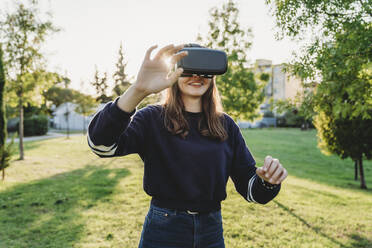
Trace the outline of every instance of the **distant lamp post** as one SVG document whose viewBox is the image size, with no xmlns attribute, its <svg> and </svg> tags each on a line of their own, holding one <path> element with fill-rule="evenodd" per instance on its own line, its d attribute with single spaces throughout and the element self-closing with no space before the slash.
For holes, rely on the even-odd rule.
<svg viewBox="0 0 372 248">
<path fill-rule="evenodd" d="M 69 116 L 70 114 L 68 106 L 69 103 L 67 101 L 66 106 L 66 112 L 64 114 L 66 122 L 67 128 L 67 139 L 69 139 Z"/>
</svg>

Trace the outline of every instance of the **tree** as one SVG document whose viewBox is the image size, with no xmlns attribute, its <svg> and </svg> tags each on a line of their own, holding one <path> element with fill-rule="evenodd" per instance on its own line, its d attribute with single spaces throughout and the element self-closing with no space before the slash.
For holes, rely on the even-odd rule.
<svg viewBox="0 0 372 248">
<path fill-rule="evenodd" d="M 361 188 L 366 189 L 367 187 L 364 177 L 363 158 L 368 159 L 372 159 L 372 130 L 368 127 L 372 125 L 372 86 L 371 55 L 371 51 L 357 56 L 348 57 L 348 54 L 356 48 L 347 47 L 354 39 L 361 40 L 357 36 L 364 36 L 369 33 L 369 39 L 372 39 L 372 34 L 371 30 L 358 29 L 359 35 L 355 35 L 356 27 L 336 35 L 334 43 L 323 47 L 322 52 L 317 59 L 317 67 L 320 71 L 322 76 L 322 82 L 317 88 L 317 92 L 314 97 L 315 106 L 318 114 L 315 120 L 315 124 L 318 130 L 319 146 L 323 151 L 335 153 L 343 159 L 349 157 L 356 162 L 355 164 L 359 169 Z M 364 44 L 360 40 L 358 46 Z M 364 48 L 368 48 L 367 43 Z"/>
<path fill-rule="evenodd" d="M 71 109 L 69 109 L 69 101 L 66 101 L 70 99 L 65 99 L 66 107 L 66 112 L 64 114 L 66 121 L 67 127 L 67 131 L 66 133 L 67 137 L 65 138 L 69 139 L 69 116 L 71 112 Z M 67 76 L 66 76 L 62 78 L 62 82 L 63 80 L 65 90 L 67 90 L 71 81 Z"/>
<path fill-rule="evenodd" d="M 312 122 L 315 114 L 313 107 L 313 102 L 314 90 L 313 86 L 308 86 L 306 87 L 304 92 L 297 93 L 295 97 L 291 99 L 285 99 L 273 100 L 272 104 L 276 112 L 280 114 L 284 113 L 284 116 L 278 118 L 278 121 L 282 121 L 286 122 L 288 119 L 300 124 L 297 126 L 301 126 L 301 130 L 307 130 Z M 286 127 L 289 123 L 281 123 Z"/>
<path fill-rule="evenodd" d="M 223 4 L 222 8 L 215 7 L 210 10 L 209 31 L 203 38 L 199 33 L 197 40 L 206 47 L 223 50 L 227 53 L 228 59 L 228 69 L 225 74 L 217 77 L 217 86 L 220 93 L 223 106 L 225 111 L 234 119 L 251 120 L 259 116 L 258 110 L 264 99 L 264 92 L 265 82 L 256 82 L 254 73 L 247 69 L 248 63 L 246 52 L 250 48 L 251 44 L 252 31 L 249 29 L 243 30 L 238 22 L 238 17 L 239 11 L 234 2 L 230 0 L 228 3 Z"/>
<path fill-rule="evenodd" d="M 2 53 L 3 55 L 1 44 L 0 45 L 0 169 L 2 172 L 2 180 L 6 179 L 5 178 L 5 169 L 10 166 L 10 161 L 14 151 L 13 152 L 14 134 L 11 143 L 6 146 L 7 134 L 7 121 L 5 111 L 4 94 L 5 82 L 6 84 L 3 62 L 2 57 L 3 59 Z"/>
<path fill-rule="evenodd" d="M 43 95 L 47 103 L 47 105 L 48 107 L 52 107 L 48 105 L 55 105 L 53 106 L 57 107 L 66 102 L 70 102 L 73 101 L 76 91 L 72 89 L 68 88 L 63 88 L 59 86 L 53 86 L 47 90 Z"/>
<path fill-rule="evenodd" d="M 118 60 L 116 64 L 116 70 L 113 75 L 114 82 L 113 93 L 112 95 L 114 99 L 115 98 L 121 95 L 130 87 L 131 83 L 129 82 L 127 74 L 125 72 L 125 68 L 127 64 L 128 63 L 124 63 L 124 56 L 122 42 L 120 45 L 119 52 L 118 50 L 119 55 Z"/>
<path fill-rule="evenodd" d="M 316 114 L 315 119 L 315 125 L 318 131 L 318 146 L 325 152 L 337 153 L 341 158 L 351 157 L 359 165 L 361 188 L 367 189 L 364 178 L 362 159 L 371 159 L 372 148 L 371 143 L 371 133 L 367 127 L 371 125 L 372 115 L 372 48 L 370 44 L 372 37 L 372 26 L 370 22 L 372 15 L 372 9 L 369 1 L 348 1 L 344 0 L 338 1 L 296 0 L 292 1 L 278 0 L 267 0 L 267 4 L 272 4 L 272 9 L 277 19 L 277 26 L 281 29 L 280 38 L 286 35 L 292 37 L 302 39 L 304 31 L 313 30 L 311 37 L 313 41 L 303 49 L 303 53 L 297 55 L 293 65 L 293 72 L 309 82 L 319 82 L 313 96 L 313 106 Z"/>
<path fill-rule="evenodd" d="M 98 96 L 97 95 L 96 101 L 99 103 L 106 103 L 111 100 L 112 100 L 112 98 L 107 96 L 106 94 L 107 88 L 108 90 L 107 73 L 105 72 L 103 77 L 101 78 L 98 71 L 97 66 L 95 68 L 94 80 L 91 83 L 92 85 L 95 89 Z"/>
<path fill-rule="evenodd" d="M 4 46 L 5 64 L 7 67 L 7 74 L 11 91 L 15 93 L 18 103 L 20 123 L 19 128 L 19 140 L 20 160 L 24 160 L 23 141 L 23 108 L 26 103 L 24 98 L 28 93 L 32 92 L 33 97 L 40 98 L 41 93 L 35 94 L 35 88 L 40 89 L 43 83 L 49 84 L 51 81 L 43 81 L 37 80 L 45 75 L 43 70 L 43 66 L 42 62 L 43 56 L 40 51 L 41 47 L 48 35 L 58 30 L 49 19 L 41 18 L 37 0 L 31 0 L 28 8 L 23 3 L 16 2 L 16 9 L 14 13 L 6 13 L 5 20 L 0 22 L 1 30 L 1 36 Z"/>
<path fill-rule="evenodd" d="M 316 116 L 314 123 L 318 130 L 318 134 L 319 140 L 318 145 L 323 153 L 328 154 L 335 153 L 343 159 L 350 157 L 355 163 L 355 172 L 354 178 L 357 178 L 357 169 L 359 169 L 361 188 L 365 189 L 367 188 L 364 176 L 363 159 L 372 159 L 372 120 L 364 120 L 360 118 L 346 119 L 332 118 L 332 115 L 328 115 L 324 112 L 322 112 Z"/>
<path fill-rule="evenodd" d="M 84 135 L 86 132 L 85 126 L 85 122 L 86 116 L 88 116 L 94 113 L 95 113 L 97 105 L 96 101 L 95 100 L 92 96 L 79 93 L 81 94 L 77 95 L 75 102 L 77 105 L 74 110 L 75 110 L 75 112 L 84 116 L 84 120 L 83 127 Z"/>
</svg>

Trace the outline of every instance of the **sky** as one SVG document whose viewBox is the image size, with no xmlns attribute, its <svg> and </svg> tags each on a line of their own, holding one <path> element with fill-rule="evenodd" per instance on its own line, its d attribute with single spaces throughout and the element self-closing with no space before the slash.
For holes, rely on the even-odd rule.
<svg viewBox="0 0 372 248">
<path fill-rule="evenodd" d="M 40 0 L 43 9 L 51 11 L 53 15 L 52 22 L 63 30 L 48 38 L 43 48 L 48 62 L 48 69 L 68 76 L 72 80 L 71 87 L 94 95 L 94 90 L 88 83 L 93 79 L 96 66 L 101 76 L 107 71 L 109 78 L 109 83 L 113 83 L 112 76 L 118 57 L 118 51 L 121 41 L 123 45 L 126 64 L 126 74 L 135 79 L 147 49 L 156 43 L 160 47 L 170 44 L 178 44 L 195 42 L 198 33 L 204 34 L 208 31 L 209 10 L 214 7 L 220 7 L 228 0 L 190 0 L 186 1 L 170 0 L 70 0 Z M 251 28 L 253 32 L 252 48 L 246 52 L 251 63 L 258 59 L 270 59 L 276 64 L 290 61 L 293 52 L 300 46 L 289 39 L 279 41 L 275 40 L 275 18 L 269 13 L 269 6 L 265 5 L 264 0 L 236 0 L 239 11 L 239 22 L 244 29 Z M 0 8 L 6 9 L 11 5 L 9 0 L 0 0 Z"/>
</svg>

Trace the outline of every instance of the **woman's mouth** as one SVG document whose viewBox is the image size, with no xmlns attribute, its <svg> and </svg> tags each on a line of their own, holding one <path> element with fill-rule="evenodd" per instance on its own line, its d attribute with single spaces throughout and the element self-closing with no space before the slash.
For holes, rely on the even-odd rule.
<svg viewBox="0 0 372 248">
<path fill-rule="evenodd" d="M 200 83 L 193 82 L 188 84 L 191 86 L 196 87 L 200 87 L 204 84 Z"/>
</svg>

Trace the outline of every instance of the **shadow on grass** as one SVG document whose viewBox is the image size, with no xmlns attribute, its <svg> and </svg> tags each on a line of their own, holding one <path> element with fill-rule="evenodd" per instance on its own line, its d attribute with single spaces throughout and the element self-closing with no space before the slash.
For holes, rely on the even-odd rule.
<svg viewBox="0 0 372 248">
<path fill-rule="evenodd" d="M 86 220 L 82 213 L 87 210 L 95 206 L 97 203 L 110 200 L 114 190 L 119 181 L 130 174 L 128 170 L 124 169 L 107 169 L 90 164 L 89 163 L 86 167 L 66 173 L 62 173 L 49 178 L 44 179 L 25 184 L 18 185 L 12 188 L 0 193 L 0 247 L 25 247 L 29 248 L 34 247 L 74 247 L 74 244 L 80 240 L 84 233 L 84 228 Z"/>
<path fill-rule="evenodd" d="M 359 247 L 372 248 L 372 240 L 361 236 L 358 234 L 355 233 L 348 235 L 352 242 L 352 246 L 350 247 Z"/>
<path fill-rule="evenodd" d="M 343 248 L 347 248 L 368 247 L 372 247 L 372 240 L 362 237 L 358 234 L 352 234 L 348 235 L 351 241 L 351 245 L 345 245 L 334 238 L 321 231 L 321 228 L 313 225 L 309 223 L 304 219 L 300 216 L 294 213 L 291 209 L 286 206 L 275 200 L 273 200 L 278 206 L 293 217 L 300 221 L 301 222 L 307 227 L 313 231 L 317 234 L 327 239 L 336 245 Z"/>
</svg>

